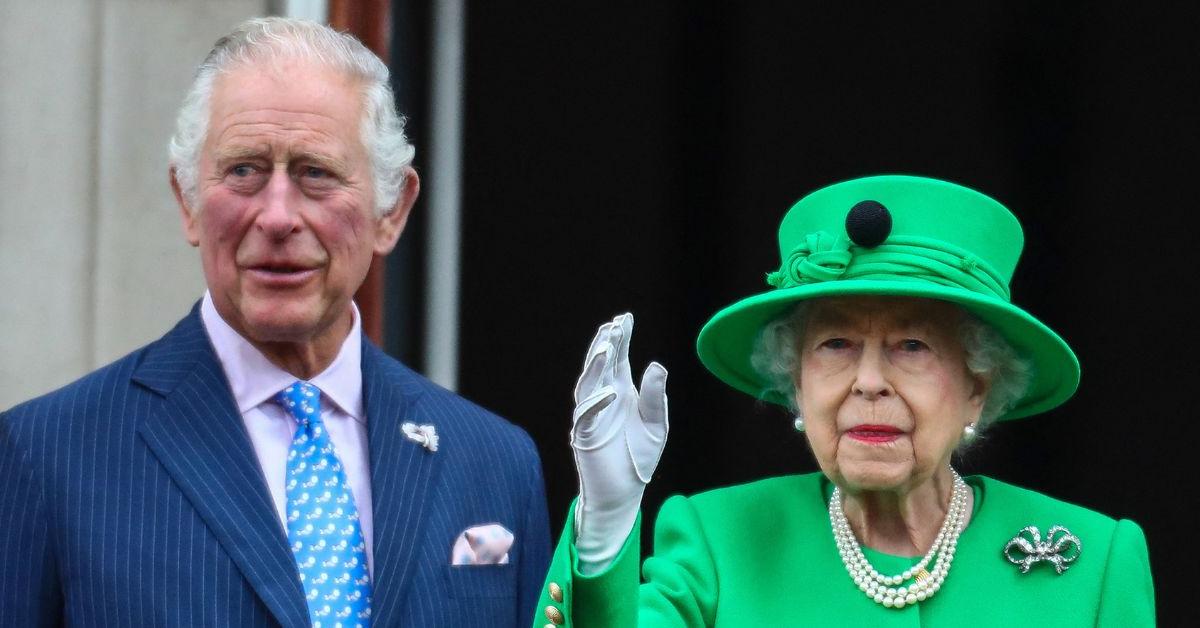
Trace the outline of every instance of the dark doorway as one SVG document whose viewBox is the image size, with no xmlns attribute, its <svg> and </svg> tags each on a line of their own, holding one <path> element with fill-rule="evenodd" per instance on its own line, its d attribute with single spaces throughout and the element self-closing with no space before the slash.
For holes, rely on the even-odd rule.
<svg viewBox="0 0 1200 628">
<path fill-rule="evenodd" d="M 1181 576 L 1193 567 L 1193 526 L 1182 511 L 1193 504 L 1197 406 L 1188 394 L 1196 379 L 1192 223 L 1197 115 L 1197 15 L 1136 4 L 1016 2 L 910 6 L 873 3 L 674 3 L 470 3 L 467 44 L 461 392 L 528 429 L 542 451 L 555 526 L 559 526 L 577 483 L 567 440 L 574 380 L 594 327 L 620 311 L 635 312 L 634 369 L 655 358 L 670 368 L 672 434 L 644 503 L 650 522 L 665 496 L 816 468 L 787 416 L 723 386 L 699 366 L 693 349 L 696 332 L 715 310 L 743 296 L 764 290 L 763 274 L 779 265 L 774 232 L 785 209 L 807 191 L 838 180 L 872 173 L 917 173 L 953 180 L 985 191 L 1008 205 L 1024 223 L 1027 246 L 1013 285 L 1014 299 L 1054 328 L 1075 347 L 1083 366 L 1082 388 L 1072 402 L 1041 417 L 998 426 L 963 467 L 966 472 L 983 473 L 1142 524 L 1149 539 L 1162 624 L 1181 624 L 1188 599 Z"/>
</svg>

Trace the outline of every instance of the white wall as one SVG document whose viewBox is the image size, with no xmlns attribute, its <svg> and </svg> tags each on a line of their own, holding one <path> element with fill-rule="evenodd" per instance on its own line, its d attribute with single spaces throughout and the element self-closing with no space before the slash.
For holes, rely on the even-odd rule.
<svg viewBox="0 0 1200 628">
<path fill-rule="evenodd" d="M 179 217 L 167 183 L 166 147 L 177 108 L 194 71 L 217 37 L 244 18 L 265 13 L 271 4 L 266 0 L 55 0 L 51 2 L 0 0 L 0 410 L 66 383 L 165 333 L 204 291 L 197 253 L 182 238 Z"/>
</svg>

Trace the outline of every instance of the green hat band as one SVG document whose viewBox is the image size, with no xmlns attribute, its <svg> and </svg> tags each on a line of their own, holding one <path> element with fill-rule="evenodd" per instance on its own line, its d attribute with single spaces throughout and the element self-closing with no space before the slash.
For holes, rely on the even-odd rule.
<svg viewBox="0 0 1200 628">
<path fill-rule="evenodd" d="M 776 288 L 788 288 L 811 283 L 843 279 L 884 279 L 890 281 L 919 281 L 960 288 L 1010 301 L 1010 292 L 1004 279 L 985 261 L 965 250 L 941 240 L 917 236 L 891 235 L 884 244 L 871 248 L 856 246 L 847 237 L 820 231 L 807 235 L 789 254 L 778 271 L 768 273 L 766 282 Z"/>
</svg>

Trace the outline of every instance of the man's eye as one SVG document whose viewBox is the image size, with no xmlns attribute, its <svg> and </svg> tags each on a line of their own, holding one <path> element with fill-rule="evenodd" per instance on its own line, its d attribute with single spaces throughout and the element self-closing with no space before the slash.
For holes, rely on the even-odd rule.
<svg viewBox="0 0 1200 628">
<path fill-rule="evenodd" d="M 254 167 L 248 164 L 240 164 L 233 167 L 230 171 L 231 174 L 237 177 L 248 177 L 254 173 Z"/>
<path fill-rule="evenodd" d="M 330 172 L 322 168 L 311 166 L 302 168 L 302 176 L 309 178 L 326 178 L 330 176 Z"/>
</svg>

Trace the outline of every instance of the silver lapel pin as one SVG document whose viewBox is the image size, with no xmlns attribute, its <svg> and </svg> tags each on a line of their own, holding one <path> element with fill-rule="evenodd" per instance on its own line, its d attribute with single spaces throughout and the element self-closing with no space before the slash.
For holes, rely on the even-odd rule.
<svg viewBox="0 0 1200 628">
<path fill-rule="evenodd" d="M 421 445 L 431 452 L 436 452 L 438 449 L 438 436 L 434 425 L 418 425 L 410 422 L 402 423 L 401 429 L 405 436 L 411 440 Z"/>
</svg>

